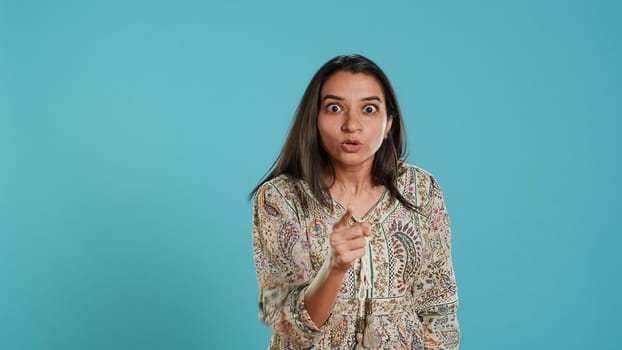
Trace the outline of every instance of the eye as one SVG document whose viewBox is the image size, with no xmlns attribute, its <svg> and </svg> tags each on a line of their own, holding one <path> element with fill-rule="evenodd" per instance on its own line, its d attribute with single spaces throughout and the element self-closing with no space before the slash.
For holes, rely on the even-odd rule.
<svg viewBox="0 0 622 350">
<path fill-rule="evenodd" d="M 367 105 L 363 107 L 363 111 L 367 114 L 372 114 L 376 112 L 377 112 L 377 107 L 374 105 Z"/>
<path fill-rule="evenodd" d="M 326 108 L 327 111 L 329 112 L 336 113 L 341 111 L 343 109 L 337 104 L 329 104 Z"/>
</svg>

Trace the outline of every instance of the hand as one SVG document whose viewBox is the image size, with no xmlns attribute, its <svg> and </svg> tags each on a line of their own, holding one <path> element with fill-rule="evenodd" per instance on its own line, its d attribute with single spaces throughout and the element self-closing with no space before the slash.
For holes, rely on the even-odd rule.
<svg viewBox="0 0 622 350">
<path fill-rule="evenodd" d="M 349 226 L 349 221 L 352 215 L 352 210 L 349 205 L 343 217 L 338 222 L 334 224 L 332 234 L 330 238 L 330 260 L 332 269 L 345 273 L 352 267 L 355 261 L 365 255 L 366 247 L 366 238 L 371 235 L 368 223 L 360 222 Z"/>
</svg>

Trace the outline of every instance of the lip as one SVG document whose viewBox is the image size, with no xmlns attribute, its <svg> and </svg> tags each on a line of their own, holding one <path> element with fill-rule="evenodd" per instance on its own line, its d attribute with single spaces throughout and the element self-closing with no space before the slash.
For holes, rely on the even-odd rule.
<svg viewBox="0 0 622 350">
<path fill-rule="evenodd" d="M 343 144 L 360 145 L 362 144 L 359 140 L 355 139 L 346 139 L 341 143 Z"/>
<path fill-rule="evenodd" d="M 359 151 L 360 151 L 363 146 L 363 144 L 359 141 L 355 139 L 346 139 L 341 143 L 341 147 L 345 152 L 350 153 L 355 153 Z"/>
</svg>

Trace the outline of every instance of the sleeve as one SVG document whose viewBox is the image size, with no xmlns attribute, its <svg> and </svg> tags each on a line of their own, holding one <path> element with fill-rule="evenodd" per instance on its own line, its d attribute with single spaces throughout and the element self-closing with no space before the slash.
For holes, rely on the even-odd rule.
<svg viewBox="0 0 622 350">
<path fill-rule="evenodd" d="M 424 327 L 424 349 L 458 349 L 460 341 L 460 331 L 457 317 L 458 299 L 457 288 L 451 255 L 451 234 L 449 217 L 445 206 L 442 192 L 434 178 L 430 176 L 428 197 L 424 212 L 428 217 L 424 219 L 423 230 L 424 241 L 423 252 L 423 259 L 420 272 L 413 291 L 416 311 Z"/>
<path fill-rule="evenodd" d="M 331 322 L 332 316 L 321 328 L 315 325 L 309 315 L 304 304 L 304 295 L 313 277 L 308 250 L 309 245 L 295 210 L 274 185 L 266 183 L 258 191 L 253 204 L 253 226 L 252 230 L 254 259 L 256 268 L 259 290 L 259 319 L 267 325 L 283 340 L 294 345 L 298 348 L 306 348 L 312 346 L 316 337 L 323 333 Z"/>
</svg>

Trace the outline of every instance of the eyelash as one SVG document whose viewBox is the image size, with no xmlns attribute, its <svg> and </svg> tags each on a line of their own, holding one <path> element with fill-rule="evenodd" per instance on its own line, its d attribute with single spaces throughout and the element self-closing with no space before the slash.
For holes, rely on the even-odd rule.
<svg viewBox="0 0 622 350">
<path fill-rule="evenodd" d="M 367 105 L 363 107 L 363 109 L 364 113 L 368 114 L 372 114 L 378 111 L 378 110 L 377 106 L 376 106 L 372 104 L 368 105 Z M 372 107 L 373 109 L 373 111 L 371 112 L 367 112 L 366 110 L 368 107 Z"/>
<path fill-rule="evenodd" d="M 366 114 L 373 114 L 377 112 L 378 111 L 378 107 L 376 105 L 370 104 L 369 105 L 365 105 L 362 109 L 362 111 Z M 326 110 L 331 113 L 337 113 L 342 111 L 343 109 L 340 105 L 333 103 L 330 104 L 326 106 Z M 369 112 L 368 112 L 365 110 L 369 107 L 373 108 L 373 111 Z M 340 109 L 337 111 L 333 111 L 332 108 L 334 107 L 338 107 Z"/>
<path fill-rule="evenodd" d="M 326 109 L 328 112 L 335 113 L 339 112 L 343 110 L 343 108 L 337 104 L 332 103 L 328 105 L 327 105 Z M 337 111 L 333 111 L 332 108 L 332 107 L 337 107 L 341 110 Z"/>
</svg>

